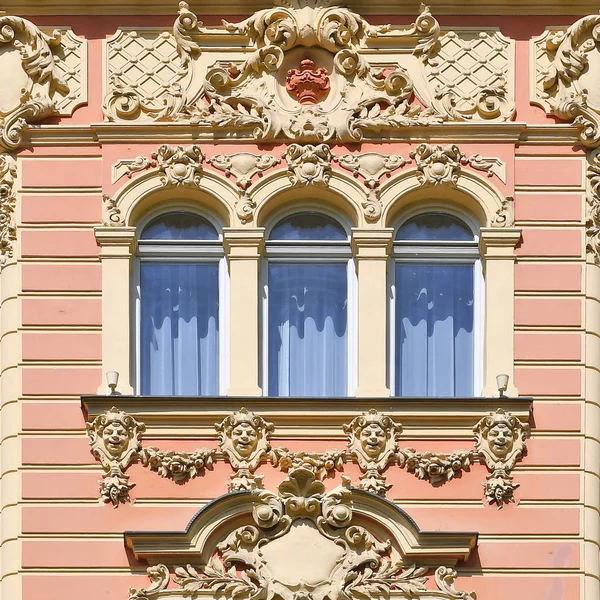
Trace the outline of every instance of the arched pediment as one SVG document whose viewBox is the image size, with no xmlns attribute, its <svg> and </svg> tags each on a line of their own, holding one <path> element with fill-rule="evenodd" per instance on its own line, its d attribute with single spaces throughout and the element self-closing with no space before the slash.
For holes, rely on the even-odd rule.
<svg viewBox="0 0 600 600">
<path fill-rule="evenodd" d="M 147 589 L 132 590 L 130 599 L 209 597 L 248 600 L 256 598 L 334 600 L 340 599 L 359 600 L 370 597 L 386 598 L 396 593 L 413 598 L 470 598 L 474 596 L 454 589 L 455 571 L 449 567 L 467 558 L 477 542 L 477 533 L 452 533 L 422 532 L 405 512 L 380 496 L 351 487 L 348 480 L 329 492 L 312 470 L 303 466 L 292 469 L 275 493 L 265 490 L 231 493 L 215 500 L 197 513 L 183 532 L 129 532 L 125 534 L 126 542 L 137 558 L 147 560 L 152 567 L 147 570 L 154 584 Z M 427 581 L 429 571 L 433 568 L 438 590 L 433 591 Z M 177 588 L 166 589 L 171 577 L 170 568 Z"/>
</svg>

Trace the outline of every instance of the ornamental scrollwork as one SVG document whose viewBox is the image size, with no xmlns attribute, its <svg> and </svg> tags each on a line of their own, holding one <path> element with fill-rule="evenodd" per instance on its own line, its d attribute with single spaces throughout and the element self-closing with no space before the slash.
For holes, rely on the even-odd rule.
<svg viewBox="0 0 600 600">
<path fill-rule="evenodd" d="M 600 51 L 600 15 L 589 15 L 580 19 L 565 30 L 549 29 L 533 42 L 536 55 L 536 82 L 533 101 L 544 108 L 547 112 L 562 120 L 570 121 L 579 128 L 579 141 L 586 147 L 596 147 L 600 142 L 600 107 L 596 99 L 600 90 L 596 75 L 590 67 L 590 55 Z"/>
<path fill-rule="evenodd" d="M 158 148 L 157 152 L 152 154 L 152 158 L 158 166 L 164 186 L 190 186 L 199 185 L 203 170 L 202 163 L 204 160 L 204 155 L 198 146 L 194 145 L 186 147 L 163 145 Z"/>
<path fill-rule="evenodd" d="M 438 485 L 449 481 L 462 471 L 468 471 L 475 458 L 475 454 L 473 450 L 460 450 L 449 453 L 417 452 L 413 449 L 404 449 L 400 451 L 402 458 L 402 462 L 409 473 L 413 473 L 418 479 L 427 480 L 433 485 Z"/>
<path fill-rule="evenodd" d="M 384 175 L 389 175 L 394 171 L 408 164 L 410 160 L 405 159 L 398 155 L 385 155 L 375 152 L 369 152 L 359 155 L 346 154 L 334 159 L 343 168 L 353 173 L 355 177 L 361 177 L 367 189 L 367 198 L 362 204 L 366 221 L 375 222 L 381 217 L 382 209 L 379 197 L 380 181 Z"/>
<path fill-rule="evenodd" d="M 327 144 L 311 145 L 290 144 L 283 155 L 288 165 L 288 176 L 293 186 L 305 186 L 310 184 L 321 186 L 327 186 L 331 177 L 333 154 Z"/>
<path fill-rule="evenodd" d="M 17 149 L 23 142 L 23 135 L 29 124 L 56 113 L 56 99 L 65 96 L 69 93 L 69 87 L 57 68 L 53 51 L 60 47 L 62 35 L 58 29 L 49 35 L 43 32 L 31 22 L 20 17 L 4 15 L 0 17 L 0 45 L 4 46 L 4 69 L 6 75 L 0 107 L 0 148 L 10 151 Z"/>
<path fill-rule="evenodd" d="M 290 600 L 308 598 L 362 600 L 369 598 L 389 599 L 393 592 L 415 599 L 435 597 L 447 600 L 475 600 L 474 594 L 457 590 L 454 585 L 457 574 L 453 568 L 440 566 L 435 569 L 433 583 L 428 581 L 431 559 L 423 565 L 411 563 L 414 558 L 404 556 L 398 529 L 413 526 L 393 524 L 394 532 L 373 534 L 370 524 L 378 520 L 381 499 L 376 497 L 361 500 L 363 510 L 367 509 L 373 520 L 366 519 L 355 508 L 357 490 L 353 490 L 345 479 L 337 488 L 327 492 L 324 484 L 309 469 L 297 468 L 288 472 L 288 478 L 279 485 L 277 493 L 264 490 L 251 492 L 249 498 L 240 498 L 246 523 L 212 542 L 209 548 L 194 548 L 196 555 L 201 552 L 209 558 L 206 562 L 174 567 L 173 582 L 177 587 L 166 592 L 169 581 L 169 571 L 162 563 L 148 570 L 153 583 L 147 590 L 130 590 L 130 600 L 147 600 L 164 596 L 178 599 L 202 592 L 210 592 L 240 600 L 271 598 L 275 600 Z"/>
<path fill-rule="evenodd" d="M 595 264 L 600 266 L 600 157 L 596 152 L 591 159 L 587 171 L 587 175 L 589 190 L 587 196 L 588 216 L 586 222 L 586 229 L 587 241 L 586 250 L 593 258 Z"/>
<path fill-rule="evenodd" d="M 90 439 L 91 451 L 100 462 L 105 472 L 103 478 L 100 482 L 100 500 L 106 503 L 111 502 L 115 508 L 121 503 L 130 502 L 129 491 L 136 485 L 128 482 L 130 476 L 124 473 L 127 467 L 136 460 L 141 449 L 141 439 L 145 429 L 145 425 L 138 422 L 130 415 L 113 407 L 105 413 L 96 417 L 91 423 L 87 423 L 86 428 Z"/>
<path fill-rule="evenodd" d="M 513 227 L 515 223 L 514 197 L 508 195 L 502 203 L 502 206 L 496 211 L 496 215 L 491 224 L 492 227 L 503 228 Z"/>
<path fill-rule="evenodd" d="M 496 503 L 499 509 L 505 504 L 514 501 L 514 490 L 520 485 L 513 482 L 511 472 L 517 462 L 526 451 L 526 441 L 530 436 L 529 425 L 523 423 L 516 417 L 499 408 L 498 410 L 483 418 L 479 422 L 474 428 L 476 439 L 475 446 L 480 457 L 491 473 L 484 485 L 485 494 L 489 504 Z"/>
<path fill-rule="evenodd" d="M 242 223 L 252 221 L 256 204 L 248 192 L 254 176 L 262 177 L 263 172 L 282 162 L 279 158 L 269 154 L 263 154 L 259 155 L 247 152 L 239 152 L 230 155 L 220 154 L 210 157 L 206 162 L 215 168 L 224 172 L 227 177 L 234 177 L 239 193 L 239 200 L 236 205 L 236 212 Z"/>
<path fill-rule="evenodd" d="M 111 227 L 123 227 L 125 224 L 122 217 L 120 207 L 119 209 L 117 201 L 107 194 L 103 194 L 104 212 L 103 225 Z"/>
<path fill-rule="evenodd" d="M 13 258 L 14 252 L 13 247 L 13 243 L 16 239 L 15 211 L 17 198 L 15 187 L 15 182 L 17 175 L 17 168 L 15 159 L 10 154 L 0 154 L 0 266 L 4 264 L 8 259 Z"/>
</svg>

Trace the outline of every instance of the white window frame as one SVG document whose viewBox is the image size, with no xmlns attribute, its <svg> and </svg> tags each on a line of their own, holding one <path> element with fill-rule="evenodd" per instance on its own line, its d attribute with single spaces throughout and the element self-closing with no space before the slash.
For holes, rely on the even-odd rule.
<svg viewBox="0 0 600 600">
<path fill-rule="evenodd" d="M 396 386 L 396 302 L 398 292 L 395 281 L 396 267 L 397 263 L 421 265 L 454 265 L 469 264 L 473 265 L 473 301 L 474 305 L 473 316 L 473 397 L 477 397 L 483 388 L 484 372 L 484 319 L 485 289 L 481 256 L 479 250 L 479 236 L 478 227 L 469 216 L 441 207 L 428 207 L 427 210 L 422 210 L 408 214 L 397 225 L 394 230 L 392 253 L 388 270 L 389 288 L 388 318 L 389 328 L 388 345 L 389 367 L 388 383 L 392 396 L 398 397 Z M 413 217 L 442 213 L 457 218 L 469 228 L 474 237 L 472 242 L 432 241 L 397 241 L 396 237 L 400 228 Z"/>
<path fill-rule="evenodd" d="M 262 292 L 259 330 L 261 334 L 261 386 L 265 395 L 269 396 L 268 384 L 269 380 L 268 348 L 269 340 L 269 289 L 268 272 L 270 263 L 305 263 L 320 264 L 347 263 L 347 388 L 345 397 L 354 397 L 357 384 L 357 358 L 358 354 L 357 341 L 357 298 L 358 294 L 356 268 L 351 246 L 349 224 L 337 214 L 328 212 L 321 207 L 304 206 L 285 213 L 279 213 L 266 232 L 265 248 L 260 277 L 260 288 Z M 287 217 L 306 212 L 319 213 L 336 221 L 344 230 L 347 236 L 347 240 L 317 241 L 308 240 L 304 241 L 269 240 L 272 229 Z"/>
<path fill-rule="evenodd" d="M 135 356 L 133 389 L 135 394 L 141 394 L 141 266 L 142 262 L 161 263 L 210 263 L 218 265 L 218 290 L 219 308 L 218 313 L 219 325 L 219 375 L 218 396 L 225 396 L 229 383 L 229 321 L 227 317 L 229 313 L 229 277 L 223 244 L 222 225 L 210 215 L 185 206 L 169 206 L 168 210 L 153 213 L 143 220 L 138 229 L 140 236 L 146 226 L 155 218 L 175 212 L 189 212 L 204 218 L 217 230 L 218 240 L 205 240 L 194 242 L 183 240 L 164 241 L 160 240 L 138 240 L 133 269 L 134 330 L 131 335 L 135 341 Z"/>
</svg>

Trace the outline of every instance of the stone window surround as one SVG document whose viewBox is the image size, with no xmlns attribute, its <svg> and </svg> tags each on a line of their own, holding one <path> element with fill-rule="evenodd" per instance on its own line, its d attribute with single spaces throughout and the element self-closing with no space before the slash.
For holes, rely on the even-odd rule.
<svg viewBox="0 0 600 600">
<path fill-rule="evenodd" d="M 230 310 L 229 317 L 230 347 L 229 360 L 230 380 L 227 396 L 261 396 L 262 391 L 259 385 L 259 271 L 264 245 L 264 228 L 227 228 L 223 229 L 224 246 L 229 268 L 230 290 Z M 355 395 L 359 397 L 383 397 L 391 395 L 387 383 L 387 321 L 388 283 L 387 274 L 393 229 L 352 228 L 352 244 L 358 277 L 358 384 Z M 513 335 L 514 325 L 514 249 L 520 238 L 520 231 L 516 229 L 481 228 L 480 233 L 480 246 L 485 272 L 484 379 L 483 396 L 498 395 L 495 378 L 498 373 L 508 373 L 511 381 L 506 395 L 517 396 L 519 391 L 514 387 Z M 135 227 L 112 228 L 96 228 L 96 237 L 101 248 L 103 301 L 102 305 L 103 337 L 103 371 L 117 371 L 121 374 L 118 389 L 121 394 L 133 394 L 132 343 L 131 275 L 137 242 Z M 97 393 L 107 393 L 103 383 Z"/>
</svg>

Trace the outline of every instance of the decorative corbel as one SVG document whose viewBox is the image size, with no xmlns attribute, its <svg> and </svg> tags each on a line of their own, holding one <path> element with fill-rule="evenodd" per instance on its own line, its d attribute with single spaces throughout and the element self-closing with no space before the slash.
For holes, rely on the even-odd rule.
<svg viewBox="0 0 600 600">
<path fill-rule="evenodd" d="M 376 221 L 380 218 L 382 209 L 379 197 L 380 185 L 380 180 L 383 175 L 387 175 L 411 162 L 398 155 L 385 155 L 374 152 L 370 152 L 359 155 L 347 154 L 333 159 L 343 168 L 352 172 L 355 177 L 362 177 L 368 192 L 366 201 L 362 203 L 366 220 L 371 222 Z"/>
<path fill-rule="evenodd" d="M 349 452 L 355 458 L 364 473 L 356 487 L 384 496 L 391 485 L 387 485 L 385 477 L 382 473 L 388 466 L 396 460 L 396 454 L 398 450 L 398 439 L 402 430 L 401 425 L 395 423 L 391 417 L 378 413 L 375 409 L 371 409 L 367 412 L 353 419 L 351 423 L 343 425 L 344 432 L 348 435 Z"/>
<path fill-rule="evenodd" d="M 263 172 L 280 163 L 281 160 L 273 155 L 267 154 L 258 155 L 247 152 L 241 152 L 229 155 L 220 154 L 206 160 L 206 162 L 215 168 L 224 172 L 227 177 L 234 177 L 239 191 L 240 198 L 236 205 L 236 211 L 242 223 L 252 221 L 256 204 L 248 193 L 248 190 L 252 183 L 253 177 L 257 175 L 261 177 Z"/>
<path fill-rule="evenodd" d="M 181 146 L 177 146 L 161 145 L 157 151 L 151 155 L 153 160 L 155 160 L 158 166 L 164 186 L 179 186 L 184 185 L 188 186 L 199 185 L 200 180 L 202 173 L 202 163 L 205 157 L 199 147 L 195 145 L 189 146 L 185 148 Z"/>
<path fill-rule="evenodd" d="M 9 259 L 13 257 L 13 243 L 16 239 L 16 229 L 14 213 L 16 206 L 17 197 L 15 187 L 15 182 L 17 175 L 16 161 L 10 154 L 0 154 L 0 266 L 4 264 Z"/>
<path fill-rule="evenodd" d="M 521 422 L 518 418 L 499 408 L 493 413 L 481 419 L 473 429 L 476 437 L 475 446 L 479 457 L 491 472 L 484 484 L 486 498 L 489 504 L 496 503 L 499 509 L 506 503 L 514 502 L 514 490 L 519 487 L 519 483 L 513 483 L 511 472 L 517 462 L 526 451 L 526 439 L 530 437 L 529 425 Z"/>
<path fill-rule="evenodd" d="M 222 451 L 234 470 L 228 485 L 228 491 L 262 489 L 262 476 L 254 475 L 254 472 L 262 460 L 267 458 L 271 449 L 269 438 L 274 429 L 274 425 L 244 408 L 239 411 L 235 412 L 228 416 L 220 424 L 215 424 L 215 428 L 219 436 L 219 443 Z"/>
<path fill-rule="evenodd" d="M 100 500 L 106 503 L 111 502 L 115 508 L 121 503 L 130 502 L 129 491 L 136 485 L 129 482 L 129 475 L 125 474 L 125 470 L 138 458 L 141 448 L 141 438 L 146 429 L 144 424 L 137 422 L 132 416 L 113 407 L 103 414 L 98 416 L 91 422 L 86 424 L 87 433 L 91 439 L 90 443 L 92 452 L 99 460 L 105 472 L 103 479 L 99 481 L 100 487 Z"/>
<path fill-rule="evenodd" d="M 305 186 L 311 184 L 321 186 L 328 186 L 332 170 L 331 163 L 334 157 L 328 145 L 326 144 L 310 145 L 302 145 L 294 143 L 289 145 L 286 151 L 282 156 L 287 161 L 288 167 L 288 176 L 293 186 Z"/>
</svg>

